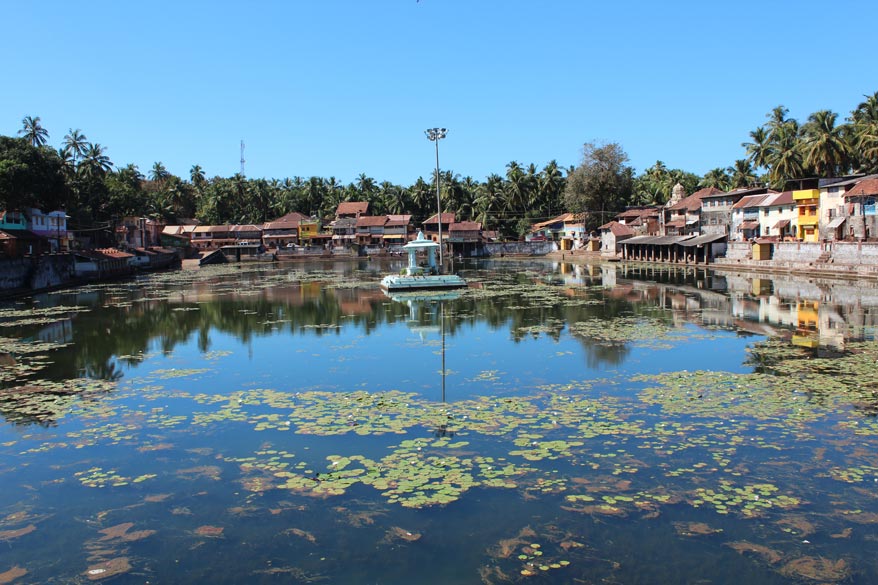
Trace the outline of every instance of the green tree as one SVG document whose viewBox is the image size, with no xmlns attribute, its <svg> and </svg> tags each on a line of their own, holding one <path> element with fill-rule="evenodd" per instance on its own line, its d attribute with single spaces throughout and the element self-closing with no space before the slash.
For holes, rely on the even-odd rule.
<svg viewBox="0 0 878 585">
<path fill-rule="evenodd" d="M 129 164 L 106 176 L 105 182 L 110 208 L 115 210 L 119 216 L 145 216 L 150 215 L 150 209 L 147 198 L 142 185 L 144 178 L 135 164 Z"/>
<path fill-rule="evenodd" d="M 75 163 L 84 157 L 87 151 L 89 145 L 86 136 L 78 129 L 70 129 L 68 133 L 64 137 L 62 148 L 70 154 L 74 162 Z"/>
<path fill-rule="evenodd" d="M 791 119 L 771 130 L 771 139 L 772 145 L 769 161 L 769 178 L 773 188 L 782 189 L 788 180 L 802 177 L 805 169 L 800 142 L 800 131 L 798 123 Z"/>
<path fill-rule="evenodd" d="M 745 159 L 740 159 L 735 161 L 734 165 L 727 168 L 729 180 L 729 186 L 734 189 L 752 187 L 759 181 L 749 160 Z"/>
<path fill-rule="evenodd" d="M 769 161 L 771 153 L 771 145 L 769 137 L 769 133 L 764 126 L 761 126 L 750 132 L 751 141 L 741 144 L 745 147 L 749 162 L 756 168 L 768 168 Z"/>
<path fill-rule="evenodd" d="M 19 210 L 25 207 L 34 207 L 46 210 L 53 210 L 66 207 L 69 192 L 64 173 L 64 164 L 56 151 L 33 146 L 27 138 L 17 138 L 0 136 L 0 209 Z"/>
<path fill-rule="evenodd" d="M 95 178 L 102 177 L 112 170 L 113 165 L 110 159 L 106 154 L 106 149 L 98 143 L 89 144 L 85 151 L 84 157 L 79 166 L 80 175 L 90 178 Z"/>
<path fill-rule="evenodd" d="M 198 189 L 202 188 L 206 181 L 206 177 L 204 171 L 201 166 L 196 164 L 191 167 L 190 172 L 190 180 L 193 185 Z"/>
<path fill-rule="evenodd" d="M 539 175 L 537 181 L 537 197 L 539 213 L 542 215 L 553 216 L 560 212 L 562 205 L 561 200 L 566 182 L 564 175 L 555 160 L 551 160 L 542 170 Z"/>
<path fill-rule="evenodd" d="M 160 184 L 166 181 L 170 177 L 170 173 L 160 161 L 156 161 L 153 165 L 150 171 L 149 179 L 153 181 Z"/>
<path fill-rule="evenodd" d="M 843 174 L 849 169 L 850 155 L 850 148 L 845 138 L 845 126 L 836 126 L 837 114 L 828 110 L 820 110 L 810 115 L 808 121 L 802 128 L 804 164 L 818 176 L 827 177 L 835 177 Z"/>
<path fill-rule="evenodd" d="M 863 172 L 872 173 L 878 172 L 878 91 L 869 96 L 852 111 L 850 119 L 850 142 L 853 146 L 852 152 L 855 168 Z"/>
<path fill-rule="evenodd" d="M 627 165 L 628 156 L 618 143 L 611 143 L 600 145 L 593 142 L 584 144 L 582 161 L 568 177 L 564 198 L 566 206 L 571 212 L 584 214 L 586 229 L 593 229 L 605 222 L 608 217 L 622 210 L 630 201 L 633 189 L 633 169 Z"/>
<path fill-rule="evenodd" d="M 725 191 L 729 191 L 731 184 L 731 178 L 727 169 L 719 168 L 714 168 L 707 172 L 699 183 L 699 186 L 703 188 L 716 188 Z"/>
<path fill-rule="evenodd" d="M 26 139 L 32 146 L 37 147 L 44 146 L 47 142 L 49 135 L 48 131 L 42 127 L 39 116 L 35 117 L 29 116 L 25 116 L 22 120 L 22 129 L 17 133 Z"/>
</svg>

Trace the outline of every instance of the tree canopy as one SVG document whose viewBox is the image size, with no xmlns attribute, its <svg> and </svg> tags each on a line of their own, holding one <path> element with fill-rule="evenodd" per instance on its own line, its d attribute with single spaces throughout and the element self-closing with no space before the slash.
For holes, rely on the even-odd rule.
<svg viewBox="0 0 878 585">
<path fill-rule="evenodd" d="M 564 198 L 567 209 L 572 213 L 584 214 L 586 229 L 594 229 L 621 210 L 630 203 L 634 184 L 634 175 L 633 168 L 627 165 L 628 156 L 618 143 L 610 143 L 601 145 L 592 142 L 584 144 L 582 161 L 568 177 Z"/>
<path fill-rule="evenodd" d="M 16 209 L 26 207 L 43 207 L 53 209 L 66 206 L 69 192 L 63 169 L 63 163 L 60 156 L 51 148 L 31 145 L 28 138 L 17 138 L 0 136 L 0 209 Z"/>
<path fill-rule="evenodd" d="M 508 238 L 524 235 L 533 223 L 548 220 L 564 212 L 587 213 L 587 227 L 597 227 L 628 205 L 664 204 L 678 182 L 688 194 L 706 186 L 724 190 L 766 184 L 781 190 L 791 178 L 840 176 L 850 173 L 878 173 L 878 92 L 865 96 L 843 121 L 834 111 L 817 110 L 802 123 L 789 116 L 789 110 L 781 105 L 770 110 L 762 124 L 750 131 L 740 160 L 724 161 L 702 175 L 666 165 L 660 160 L 636 175 L 619 143 L 585 144 L 582 161 L 577 167 L 563 168 L 554 160 L 539 169 L 536 164 L 511 161 L 502 169 L 489 170 L 484 180 L 461 176 L 448 169 L 440 170 L 442 211 L 454 212 L 458 220 L 474 220 Z M 346 185 L 331 177 L 248 178 L 237 174 L 230 177 L 208 177 L 201 166 L 193 163 L 186 176 L 177 177 L 159 161 L 143 172 L 134 165 L 115 166 L 105 146 L 88 140 L 82 130 L 70 128 L 56 151 L 47 145 L 50 134 L 38 116 L 24 116 L 18 137 L 0 137 L 0 205 L 10 210 L 23 207 L 66 208 L 74 226 L 89 227 L 128 215 L 152 217 L 172 223 L 193 218 L 205 223 L 261 223 L 293 211 L 329 219 L 341 201 L 368 201 L 372 214 L 411 214 L 417 223 L 436 213 L 435 171 L 409 185 L 398 185 L 362 174 Z"/>
</svg>

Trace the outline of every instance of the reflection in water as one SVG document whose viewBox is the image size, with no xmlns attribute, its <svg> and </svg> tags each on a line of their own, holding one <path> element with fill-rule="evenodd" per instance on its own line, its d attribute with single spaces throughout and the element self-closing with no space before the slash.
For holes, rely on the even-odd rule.
<svg viewBox="0 0 878 585">
<path fill-rule="evenodd" d="M 446 355 L 446 323 L 445 306 L 447 302 L 458 299 L 462 293 L 458 291 L 444 291 L 440 292 L 426 293 L 421 292 L 411 293 L 386 293 L 393 301 L 405 304 L 409 310 L 409 329 L 418 333 L 423 342 L 427 334 L 438 331 L 434 324 L 424 325 L 423 318 L 430 319 L 431 316 L 437 316 L 440 341 L 441 366 L 440 370 L 441 402 L 446 403 L 446 380 L 447 376 Z M 444 420 L 437 423 L 433 433 L 436 438 L 452 437 L 456 434 L 449 426 L 448 421 Z M 430 311 L 430 306 L 438 305 L 438 311 Z"/>
<path fill-rule="evenodd" d="M 2 314 L 0 372 L 0 472 L 0 539 L 9 550 L 0 571 L 22 566 L 29 582 L 72 582 L 113 566 L 127 570 L 112 582 L 339 582 L 513 582 L 540 575 L 535 582 L 695 583 L 876 582 L 873 484 L 878 480 L 876 398 L 871 391 L 878 348 L 850 341 L 868 337 L 877 296 L 873 289 L 836 282 L 785 280 L 684 269 L 507 262 L 467 266 L 471 288 L 452 298 L 387 298 L 374 285 L 382 271 L 260 267 L 103 286 L 39 298 L 38 306 L 59 308 L 14 325 L 24 304 Z M 817 339 L 819 355 L 846 345 L 835 360 L 815 359 L 792 344 Z M 466 539 L 441 538 L 462 529 Z M 119 381 L 72 380 L 82 376 Z"/>
<path fill-rule="evenodd" d="M 518 283 L 557 286 L 568 299 L 581 299 L 583 304 L 533 305 L 525 299 L 515 306 L 476 296 L 450 296 L 441 303 L 442 324 L 423 321 L 431 316 L 421 305 L 429 299 L 409 299 L 412 304 L 390 303 L 378 288 L 329 287 L 323 279 L 302 281 L 279 279 L 270 286 L 259 285 L 265 276 L 261 271 L 242 275 L 232 282 L 228 277 L 209 278 L 184 286 L 147 282 L 38 297 L 39 306 L 74 305 L 93 307 L 93 311 L 75 314 L 54 323 L 12 330 L 23 337 L 76 345 L 76 352 L 59 352 L 49 370 L 50 376 L 66 378 L 82 376 L 118 380 L 148 352 L 170 353 L 194 334 L 201 352 L 211 351 L 213 331 L 230 334 L 244 342 L 285 331 L 326 336 L 338 335 L 341 327 L 358 326 L 368 334 L 383 323 L 418 322 L 425 326 L 441 326 L 443 332 L 454 336 L 458 328 L 481 322 L 491 327 L 508 327 L 514 340 L 522 341 L 532 334 L 560 339 L 565 323 L 630 314 L 651 316 L 677 328 L 691 325 L 732 330 L 745 334 L 782 337 L 799 346 L 843 350 L 847 341 L 874 340 L 878 324 L 878 286 L 872 283 L 757 276 L 730 272 L 722 274 L 692 267 L 549 264 L 543 262 L 486 264 L 472 274 L 484 276 L 502 269 Z M 628 344 L 602 345 L 587 337 L 579 337 L 589 368 L 622 365 L 631 353 Z"/>
</svg>

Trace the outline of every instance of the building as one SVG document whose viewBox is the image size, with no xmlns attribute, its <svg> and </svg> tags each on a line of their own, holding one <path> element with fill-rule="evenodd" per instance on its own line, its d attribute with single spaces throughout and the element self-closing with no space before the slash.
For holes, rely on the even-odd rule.
<svg viewBox="0 0 878 585">
<path fill-rule="evenodd" d="M 818 187 L 820 193 L 818 208 L 819 219 L 818 224 L 820 239 L 829 241 L 845 239 L 849 237 L 854 237 L 852 233 L 864 231 L 864 223 L 862 231 L 859 226 L 850 225 L 848 219 L 852 214 L 853 208 L 847 206 L 846 195 L 847 191 L 866 180 L 878 178 L 878 174 L 869 176 L 849 177 L 819 180 Z"/>
<path fill-rule="evenodd" d="M 796 202 L 792 199 L 792 191 L 786 191 L 779 193 L 767 194 L 759 204 L 759 221 L 761 238 L 773 238 L 780 241 L 795 239 L 797 231 L 797 219 L 798 215 Z"/>
<path fill-rule="evenodd" d="M 383 239 L 387 245 L 396 246 L 401 246 L 408 242 L 413 231 L 413 227 L 411 221 L 411 215 L 405 214 L 401 215 L 388 215 L 387 220 L 384 226 L 384 234 Z"/>
<path fill-rule="evenodd" d="M 159 245 L 164 228 L 165 227 L 152 219 L 141 217 L 128 216 L 123 218 L 116 226 L 115 231 L 117 244 L 129 248 L 141 248 Z"/>
<path fill-rule="evenodd" d="M 36 208 L 27 208 L 25 211 L 28 223 L 27 229 L 35 235 L 45 238 L 50 244 L 52 251 L 60 251 L 70 249 L 69 241 L 70 239 L 67 228 L 67 216 L 65 212 L 58 210 L 46 213 Z"/>
<path fill-rule="evenodd" d="M 810 242 L 815 242 L 819 241 L 819 204 L 820 192 L 816 185 L 811 188 L 801 188 L 792 191 L 792 197 L 797 207 L 797 216 L 796 220 L 797 230 L 797 239 L 801 241 Z"/>
<path fill-rule="evenodd" d="M 481 222 L 464 221 L 452 223 L 448 229 L 448 241 L 450 244 L 452 253 L 459 256 L 464 256 L 468 257 L 477 255 L 477 250 L 481 244 Z"/>
<path fill-rule="evenodd" d="M 359 216 L 356 221 L 356 243 L 365 246 L 383 246 L 384 227 L 387 221 L 387 216 Z"/>
<path fill-rule="evenodd" d="M 356 231 L 357 219 L 349 217 L 334 220 L 331 227 L 332 235 L 332 242 L 335 247 L 349 248 L 356 240 Z"/>
<path fill-rule="evenodd" d="M 322 226 L 320 220 L 308 218 L 299 222 L 299 241 L 301 245 L 308 246 L 322 246 L 328 244 L 332 238 L 332 233 L 322 233 Z"/>
<path fill-rule="evenodd" d="M 588 234 L 585 228 L 584 217 L 582 214 L 567 214 L 564 219 L 563 232 L 561 238 L 561 250 L 574 250 L 581 249 L 588 241 Z"/>
<path fill-rule="evenodd" d="M 765 194 L 758 194 L 756 195 L 747 195 L 743 197 L 732 206 L 731 221 L 729 228 L 729 237 L 730 241 L 747 241 L 762 236 L 761 225 L 759 220 L 760 204 L 771 195 Z"/>
<path fill-rule="evenodd" d="M 769 190 L 763 186 L 758 188 L 741 188 L 726 192 L 713 193 L 702 197 L 702 202 L 700 222 L 700 233 L 705 234 L 722 234 L 731 237 L 731 228 L 733 208 L 744 196 L 766 194 Z M 752 230 L 758 228 L 758 224 L 752 224 Z"/>
<path fill-rule="evenodd" d="M 660 233 L 660 216 L 663 209 L 659 206 L 637 206 L 630 207 L 616 216 L 616 221 L 631 228 L 636 235 L 656 235 Z"/>
<path fill-rule="evenodd" d="M 336 219 L 347 218 L 357 218 L 368 213 L 369 203 L 367 202 L 342 202 L 337 206 L 336 215 Z"/>
<path fill-rule="evenodd" d="M 439 222 L 438 214 L 435 214 L 422 223 L 422 226 L 425 236 L 435 242 L 438 242 Z M 441 227 L 443 236 L 443 240 L 447 237 L 448 227 L 455 222 L 455 214 L 451 212 L 443 212 L 441 215 Z"/>
<path fill-rule="evenodd" d="M 299 222 L 308 218 L 300 212 L 291 212 L 273 221 L 264 223 L 262 227 L 262 240 L 264 245 L 268 248 L 283 248 L 289 245 L 294 245 L 298 243 Z"/>
<path fill-rule="evenodd" d="M 245 242 L 251 244 L 262 244 L 262 228 L 263 227 L 251 224 L 240 225 L 231 225 L 229 231 L 230 237 L 234 239 L 234 244 L 241 244 Z"/>
<path fill-rule="evenodd" d="M 545 221 L 533 224 L 529 233 L 526 237 L 526 241 L 544 241 L 561 242 L 565 228 L 565 221 L 572 220 L 574 214 L 566 213 Z"/>
<path fill-rule="evenodd" d="M 848 237 L 858 240 L 873 240 L 878 237 L 878 209 L 875 208 L 878 201 L 878 178 L 870 178 L 859 181 L 844 193 L 845 206 L 849 214 Z"/>
<path fill-rule="evenodd" d="M 48 252 L 51 248 L 50 244 L 46 239 L 35 234 L 27 229 L 28 223 L 27 218 L 24 213 L 16 211 L 0 211 L 0 256 L 13 258 L 31 254 L 38 254 Z"/>
<path fill-rule="evenodd" d="M 77 277 L 104 277 L 130 274 L 134 270 L 131 261 L 135 255 L 113 248 L 91 250 L 77 250 L 72 253 L 74 261 L 74 272 Z"/>
<path fill-rule="evenodd" d="M 611 221 L 599 227 L 601 234 L 601 252 L 602 256 L 615 257 L 622 251 L 621 242 L 637 235 L 633 228 L 618 221 Z"/>
<path fill-rule="evenodd" d="M 674 203 L 675 198 L 671 199 L 663 211 L 662 217 L 663 221 L 662 230 L 663 235 L 688 235 L 701 233 L 702 198 L 723 193 L 720 189 L 709 187 L 698 191 Z M 678 197 L 681 190 L 677 190 Z"/>
</svg>

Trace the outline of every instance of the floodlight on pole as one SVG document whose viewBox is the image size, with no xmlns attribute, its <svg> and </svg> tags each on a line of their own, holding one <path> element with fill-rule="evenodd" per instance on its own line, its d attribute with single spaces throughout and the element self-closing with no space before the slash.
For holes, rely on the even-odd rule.
<svg viewBox="0 0 878 585">
<path fill-rule="evenodd" d="M 429 140 L 435 143 L 436 159 L 436 187 L 437 209 L 438 236 L 439 244 L 439 269 L 442 270 L 443 264 L 443 250 L 442 233 L 441 210 L 440 187 L 439 162 L 439 141 L 447 136 L 447 128 L 431 128 L 424 131 Z"/>
</svg>

